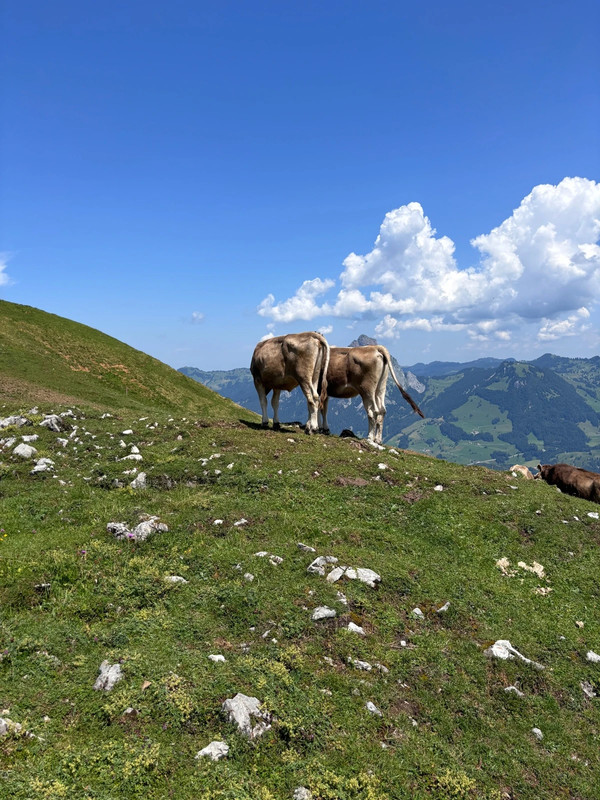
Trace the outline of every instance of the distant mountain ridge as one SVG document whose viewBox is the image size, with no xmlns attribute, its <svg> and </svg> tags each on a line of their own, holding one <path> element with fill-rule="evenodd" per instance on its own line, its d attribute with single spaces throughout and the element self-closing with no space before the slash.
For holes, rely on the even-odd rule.
<svg viewBox="0 0 600 800">
<path fill-rule="evenodd" d="M 589 359 L 560 357 L 548 353 L 530 362 L 519 362 L 514 359 L 483 358 L 464 363 L 439 361 L 402 368 L 393 357 L 394 368 L 401 382 L 415 397 L 426 416 L 425 420 L 416 417 L 390 380 L 386 397 L 387 413 L 384 428 L 384 439 L 387 443 L 464 464 L 481 463 L 494 468 L 507 468 L 517 461 L 531 465 L 564 461 L 596 471 L 600 470 L 600 355 Z M 258 412 L 260 408 L 249 369 L 208 372 L 184 366 L 180 371 L 249 409 Z M 338 434 L 346 427 L 360 436 L 367 436 L 367 420 L 360 398 L 331 401 L 328 416 L 332 433 Z M 301 392 L 282 393 L 280 408 L 281 419 L 305 421 L 306 404 Z M 377 344 L 375 339 L 361 334 L 350 346 Z"/>
</svg>

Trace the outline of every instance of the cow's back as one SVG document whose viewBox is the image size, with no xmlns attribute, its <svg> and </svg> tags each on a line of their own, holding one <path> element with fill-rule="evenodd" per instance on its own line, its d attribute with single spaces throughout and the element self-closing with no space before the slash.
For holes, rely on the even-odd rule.
<svg viewBox="0 0 600 800">
<path fill-rule="evenodd" d="M 557 486 L 562 492 L 595 502 L 600 503 L 600 474 L 566 464 L 561 463 L 553 465 L 538 465 L 541 477 L 549 484 Z"/>
</svg>

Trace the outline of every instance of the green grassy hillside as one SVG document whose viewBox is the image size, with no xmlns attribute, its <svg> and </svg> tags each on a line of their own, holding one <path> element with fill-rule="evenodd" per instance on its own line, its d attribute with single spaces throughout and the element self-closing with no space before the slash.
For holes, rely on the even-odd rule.
<svg viewBox="0 0 600 800">
<path fill-rule="evenodd" d="M 375 450 L 362 442 L 306 435 L 289 425 L 279 433 L 260 430 L 254 417 L 232 416 L 232 405 L 207 392 L 208 411 L 191 412 L 187 397 L 163 411 L 159 402 L 104 414 L 105 404 L 81 383 L 74 417 L 65 415 L 61 434 L 39 425 L 50 405 L 5 404 L 5 414 L 23 411 L 30 424 L 0 430 L 0 719 L 0 796 L 14 798 L 234 800 L 290 800 L 301 786 L 316 800 L 598 798 L 600 665 L 587 659 L 588 651 L 600 652 L 599 506 L 563 495 L 544 483 L 392 449 Z M 258 699 L 270 717 L 270 729 L 250 742 L 222 712 L 222 703 L 239 692 Z M 334 556 L 339 564 L 375 570 L 382 579 L 373 587 L 346 577 L 335 583 L 306 570 L 316 556 Z M 126 534 L 118 540 L 106 526 L 121 521 L 129 531 L 150 515 L 169 527 L 141 542 Z M 487 647 L 503 638 L 540 666 L 486 656 Z M 120 666 L 122 679 L 109 691 L 93 688 L 102 662 Z M 230 754 L 218 763 L 195 755 L 214 740 L 227 742 Z M 13 452 L 23 436 L 35 435 L 36 458 L 27 461 Z M 137 380 L 147 387 L 156 363 L 148 358 Z M 313 621 L 313 611 L 323 605 L 337 612 L 334 618 Z M 53 460 L 50 469 L 32 475 L 33 463 L 42 456 Z M 143 470 L 147 488 L 130 486 Z M 43 376 L 31 375 L 30 384 L 43 389 Z M 68 349 L 61 356 L 69 363 L 80 363 Z"/>
<path fill-rule="evenodd" d="M 210 391 L 159 361 L 95 329 L 31 307 L 0 301 L 0 403 L 26 402 L 33 404 L 43 402 L 70 404 L 86 403 L 102 409 L 192 409 L 200 416 L 211 416 L 217 397 Z M 242 413 L 248 420 L 253 416 L 229 403 L 225 404 L 219 399 L 219 416 L 228 413 L 235 419 Z"/>
</svg>

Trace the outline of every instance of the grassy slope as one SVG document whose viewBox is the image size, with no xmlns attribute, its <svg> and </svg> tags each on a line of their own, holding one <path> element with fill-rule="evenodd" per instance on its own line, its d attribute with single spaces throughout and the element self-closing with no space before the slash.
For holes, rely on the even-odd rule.
<svg viewBox="0 0 600 800">
<path fill-rule="evenodd" d="M 10 735 L 0 740 L 0 795 L 17 798 L 165 798 L 192 800 L 291 798 L 295 786 L 309 786 L 315 800 L 409 798 L 597 798 L 599 701 L 586 699 L 579 683 L 589 681 L 600 693 L 600 666 L 585 661 L 587 650 L 600 651 L 600 623 L 598 618 L 600 522 L 586 515 L 599 507 L 561 494 L 547 485 L 480 468 L 467 468 L 406 452 L 377 452 L 356 441 L 307 437 L 294 428 L 265 432 L 231 417 L 231 406 L 210 394 L 200 423 L 187 407 L 144 413 L 122 410 L 109 418 L 80 402 L 74 438 L 62 449 L 57 435 L 38 426 L 4 431 L 2 436 L 38 433 L 37 452 L 56 461 L 53 473 L 31 476 L 31 465 L 0 449 L 0 715 L 17 721 L 41 739 Z M 239 692 L 257 696 L 275 716 L 271 731 L 251 745 L 220 714 L 221 702 Z M 378 590 L 350 581 L 334 585 L 305 571 L 313 556 L 297 548 L 299 540 L 348 564 L 373 568 L 383 577 Z M 159 515 L 170 530 L 143 543 L 116 540 L 105 531 L 107 522 L 124 521 L 133 527 L 142 513 Z M 139 492 L 128 487 L 121 438 L 139 445 L 151 488 Z M 492 662 L 483 655 L 486 645 L 506 637 L 525 655 L 545 665 L 543 672 L 517 662 Z M 124 678 L 110 693 L 94 692 L 93 687 L 102 660 L 122 663 Z M 195 753 L 215 738 L 231 745 L 229 759 L 216 763 L 194 760 Z M 337 609 L 337 619 L 313 623 L 309 613 L 320 604 Z M 390 673 L 358 671 L 349 664 L 348 657 L 385 665 Z M 543 563 L 548 578 L 540 579 L 515 564 Z M 507 556 L 517 574 L 503 576 L 494 563 Z M 253 554 L 263 550 L 284 557 L 278 567 Z M 366 486 L 339 485 L 338 477 L 367 479 Z M 365 627 L 365 638 L 345 630 L 350 620 Z M 512 683 L 525 693 L 522 699 L 503 692 Z M 188 584 L 170 585 L 164 577 L 185 576 Z M 365 711 L 367 700 L 382 710 L 382 718 Z M 226 664 L 211 663 L 210 653 L 224 653 Z M 410 616 L 415 605 L 426 613 L 422 622 Z M 434 612 L 446 600 L 452 604 L 444 616 Z M 541 743 L 530 732 L 535 726 L 545 733 Z M 539 586 L 553 589 L 548 597 L 534 593 Z M 113 489 L 114 477 L 126 485 Z"/>
<path fill-rule="evenodd" d="M 0 403 L 41 402 L 75 404 L 84 402 L 102 409 L 129 409 L 168 408 L 193 409 L 200 417 L 214 407 L 214 393 L 157 360 L 95 329 L 31 307 L 0 301 Z M 242 410 L 230 402 L 227 406 L 232 418 L 237 418 Z M 252 415 L 242 411 L 245 419 L 251 419 Z M 226 413 L 224 405 L 219 414 Z"/>
</svg>

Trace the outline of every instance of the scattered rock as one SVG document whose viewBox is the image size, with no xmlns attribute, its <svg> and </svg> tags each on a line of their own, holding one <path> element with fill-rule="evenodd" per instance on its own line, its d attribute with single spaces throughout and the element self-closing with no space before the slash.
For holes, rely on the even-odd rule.
<svg viewBox="0 0 600 800">
<path fill-rule="evenodd" d="M 343 577 L 346 577 L 352 580 L 358 580 L 365 583 L 370 587 L 375 588 L 377 582 L 381 582 L 381 576 L 373 570 L 366 568 L 354 568 L 346 566 L 340 566 L 331 571 L 327 577 L 327 582 L 334 583 Z"/>
<path fill-rule="evenodd" d="M 245 694 L 239 693 L 232 698 L 225 701 L 222 705 L 222 709 L 230 722 L 235 722 L 240 732 L 249 739 L 254 739 L 264 734 L 271 727 L 270 722 L 270 714 L 261 710 L 261 704 L 258 698 L 246 696 Z M 252 724 L 252 716 L 260 721 L 253 727 Z"/>
<path fill-rule="evenodd" d="M 66 429 L 67 427 L 62 418 L 58 415 L 52 414 L 53 415 L 48 415 L 39 423 L 41 427 L 44 427 L 54 432 L 59 433 Z"/>
<path fill-rule="evenodd" d="M 437 609 L 436 608 L 436 613 L 441 614 L 441 613 L 445 613 L 450 607 L 450 601 L 447 601 L 447 602 Z"/>
<path fill-rule="evenodd" d="M 438 492 L 442 492 L 444 489 L 443 485 L 439 484 L 434 487 L 434 491 Z"/>
<path fill-rule="evenodd" d="M 180 583 L 181 584 L 187 584 L 188 582 L 186 579 L 181 576 L 175 575 L 170 575 L 165 577 L 165 581 L 176 584 Z"/>
<path fill-rule="evenodd" d="M 217 761 L 227 756 L 229 752 L 229 746 L 224 742 L 215 740 L 197 753 L 195 757 L 197 759 L 204 757 L 210 757 L 213 761 Z"/>
<path fill-rule="evenodd" d="M 210 660 L 216 663 L 223 663 L 226 661 L 225 657 L 221 654 L 210 654 L 208 657 Z"/>
<path fill-rule="evenodd" d="M 365 636 L 366 634 L 365 630 L 360 626 L 359 626 L 352 622 L 349 622 L 347 630 L 351 632 L 356 633 L 360 635 Z"/>
<path fill-rule="evenodd" d="M 29 459 L 33 457 L 37 452 L 36 448 L 27 444 L 21 443 L 16 446 L 12 452 L 14 456 L 15 455 L 21 457 L 25 459 Z"/>
<path fill-rule="evenodd" d="M 106 660 L 101 663 L 99 670 L 100 674 L 94 685 L 94 690 L 111 691 L 115 684 L 121 680 L 123 676 L 120 664 L 111 664 Z"/>
<path fill-rule="evenodd" d="M 366 709 L 372 714 L 381 717 L 383 716 L 382 712 L 370 701 L 368 701 L 365 706 Z"/>
<path fill-rule="evenodd" d="M 321 576 L 325 576 L 325 569 L 328 564 L 335 564 L 339 561 L 336 557 L 332 556 L 318 556 L 307 568 L 307 572 L 313 574 L 317 574 Z"/>
<path fill-rule="evenodd" d="M 374 667 L 368 662 L 353 658 L 349 656 L 347 661 L 352 664 L 356 668 L 360 670 L 370 672 Z"/>
<path fill-rule="evenodd" d="M 33 474 L 32 475 L 47 471 L 54 467 L 54 462 L 49 458 L 40 458 L 36 463 L 34 467 L 29 474 Z"/>
<path fill-rule="evenodd" d="M 21 427 L 32 424 L 28 419 L 20 415 L 14 415 L 0 420 L 0 429 L 12 426 Z"/>
<path fill-rule="evenodd" d="M 593 663 L 600 663 L 600 655 L 599 655 L 593 651 L 588 651 L 586 655 L 587 660 Z"/>
<path fill-rule="evenodd" d="M 591 699 L 597 696 L 597 694 L 594 689 L 594 686 L 590 682 L 586 681 L 581 681 L 580 685 L 584 693 L 587 697 Z"/>
<path fill-rule="evenodd" d="M 335 610 L 325 606 L 320 606 L 315 609 L 311 616 L 312 621 L 317 621 L 330 618 L 333 618 L 337 616 L 337 612 Z"/>
<path fill-rule="evenodd" d="M 151 535 L 155 533 L 168 531 L 167 525 L 158 522 L 158 517 L 154 516 L 139 523 L 133 530 L 129 530 L 126 524 L 122 522 L 112 522 L 107 524 L 107 531 L 112 534 L 118 539 L 130 539 L 136 541 L 145 541 Z"/>
<path fill-rule="evenodd" d="M 300 542 L 297 543 L 298 548 L 305 552 L 309 552 L 313 553 L 317 551 L 312 547 L 307 545 Z"/>
<path fill-rule="evenodd" d="M 512 685 L 507 687 L 504 690 L 505 693 L 510 693 L 514 694 L 519 697 L 524 697 L 524 693 L 517 688 L 516 686 Z"/>
<path fill-rule="evenodd" d="M 542 732 L 539 728 L 535 727 L 531 729 L 532 734 L 540 741 L 543 740 L 544 737 Z"/>
<path fill-rule="evenodd" d="M 146 472 L 140 472 L 136 478 L 130 483 L 131 488 L 136 489 L 146 489 L 147 487 Z"/>
<path fill-rule="evenodd" d="M 509 640 L 497 640 L 493 645 L 484 651 L 485 655 L 489 657 L 495 657 L 504 660 L 515 658 L 517 658 L 539 670 L 545 669 L 545 667 L 537 662 L 528 659 L 513 647 Z"/>
<path fill-rule="evenodd" d="M 313 796 L 311 792 L 304 786 L 300 786 L 295 789 L 293 796 L 293 800 L 312 800 Z"/>
<path fill-rule="evenodd" d="M 518 561 L 518 566 L 523 569 L 532 573 L 536 574 L 540 579 L 545 577 L 544 567 L 534 560 L 531 566 L 522 561 Z"/>
<path fill-rule="evenodd" d="M 411 612 L 411 616 L 416 619 L 424 619 L 425 617 L 424 613 L 423 612 L 419 607 L 415 607 Z"/>
</svg>

